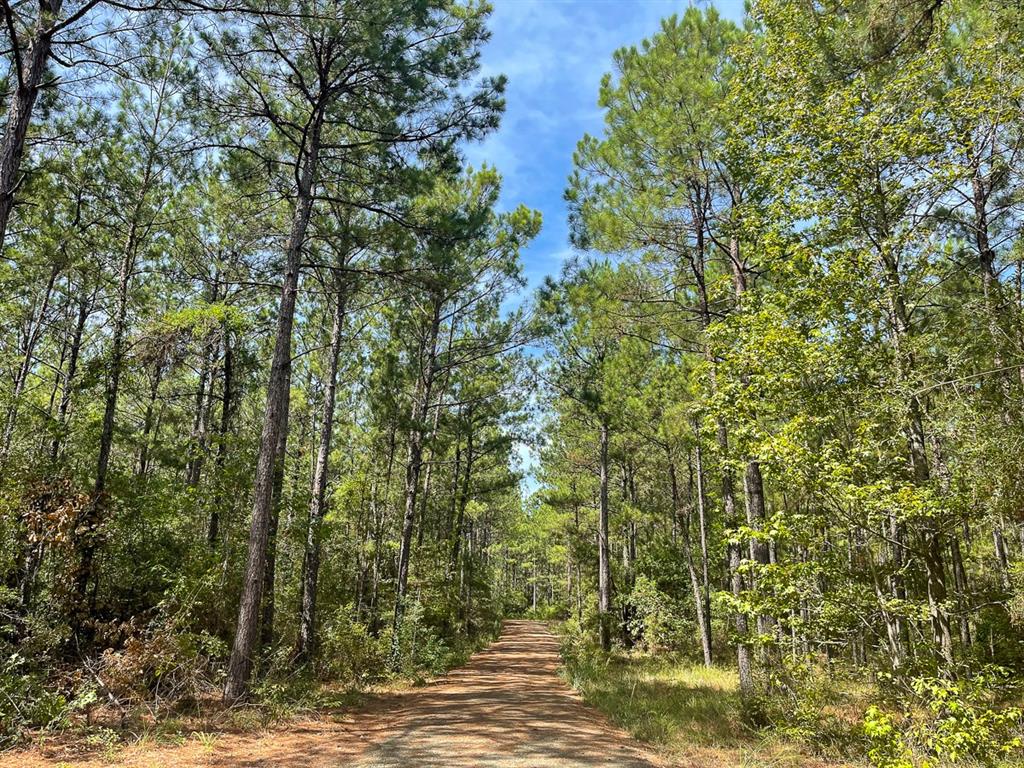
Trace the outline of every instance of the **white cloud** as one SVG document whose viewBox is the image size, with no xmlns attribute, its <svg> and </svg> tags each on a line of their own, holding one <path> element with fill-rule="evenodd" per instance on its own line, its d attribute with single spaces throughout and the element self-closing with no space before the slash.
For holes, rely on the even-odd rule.
<svg viewBox="0 0 1024 768">
<path fill-rule="evenodd" d="M 657 31 L 661 18 L 684 11 L 688 4 L 682 0 L 493 0 L 495 8 L 490 23 L 492 38 L 482 53 L 483 75 L 505 74 L 509 78 L 506 113 L 499 131 L 464 150 L 468 161 L 478 167 L 484 162 L 497 168 L 505 178 L 502 201 L 505 208 L 524 203 L 541 211 L 544 219 L 543 233 L 523 252 L 524 272 L 530 284 L 526 290 L 506 303 L 505 310 L 522 306 L 547 274 L 557 276 L 574 251 L 568 246 L 567 214 L 562 196 L 571 167 L 573 148 L 585 132 L 596 134 L 602 130 L 602 114 L 596 103 L 601 77 L 612 68 L 612 52 L 623 46 L 634 44 Z M 524 444 L 515 448 L 526 475 L 522 488 L 527 493 L 537 489 L 535 474 L 538 458 L 532 447 Z M 722 0 L 728 15 L 737 20 L 742 12 L 743 0 Z"/>
</svg>

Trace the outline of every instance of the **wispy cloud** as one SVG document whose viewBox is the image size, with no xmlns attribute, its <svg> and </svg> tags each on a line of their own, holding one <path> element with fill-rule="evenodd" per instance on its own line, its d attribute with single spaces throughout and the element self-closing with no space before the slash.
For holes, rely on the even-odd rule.
<svg viewBox="0 0 1024 768">
<path fill-rule="evenodd" d="M 620 47 L 635 44 L 658 31 L 660 19 L 682 11 L 690 4 L 684 0 L 493 0 L 494 10 L 491 21 L 492 38 L 483 52 L 482 69 L 485 75 L 506 74 L 508 81 L 506 112 L 500 130 L 466 150 L 467 159 L 476 166 L 486 163 L 497 168 L 505 178 L 501 203 L 508 209 L 522 203 L 541 211 L 545 223 L 540 235 L 524 254 L 524 271 L 529 286 L 506 304 L 505 310 L 523 306 L 547 275 L 557 276 L 573 253 L 568 243 L 567 213 L 563 196 L 575 146 L 584 133 L 599 134 L 602 129 L 602 114 L 596 104 L 601 77 L 612 68 L 612 53 Z M 525 475 L 524 492 L 536 490 L 536 454 L 525 444 L 517 448 Z M 744 0 L 722 0 L 716 4 L 725 15 L 739 21 Z"/>
<path fill-rule="evenodd" d="M 563 193 L 571 169 L 573 148 L 585 132 L 600 133 L 603 119 L 596 103 L 601 77 L 612 68 L 612 54 L 618 48 L 636 43 L 656 32 L 661 18 L 683 11 L 689 3 L 679 0 L 495 0 L 491 22 L 492 38 L 483 52 L 482 69 L 486 75 L 505 74 L 509 80 L 506 112 L 500 130 L 466 150 L 467 159 L 477 167 L 485 162 L 497 168 L 504 176 L 502 204 L 509 208 L 522 203 L 542 211 L 545 229 L 524 255 L 524 269 L 530 280 L 529 293 L 549 274 L 557 274 L 568 254 L 568 231 Z M 742 12 L 742 0 L 723 0 L 718 6 L 727 15 L 739 20 Z"/>
</svg>

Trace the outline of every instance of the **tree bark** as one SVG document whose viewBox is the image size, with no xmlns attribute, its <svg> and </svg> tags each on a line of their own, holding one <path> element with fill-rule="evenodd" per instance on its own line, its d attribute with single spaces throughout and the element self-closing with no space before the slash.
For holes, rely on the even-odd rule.
<svg viewBox="0 0 1024 768">
<path fill-rule="evenodd" d="M 455 574 L 459 568 L 462 541 L 464 536 L 465 514 L 469 499 L 469 495 L 474 459 L 474 435 L 473 412 L 472 405 L 467 410 L 467 420 L 468 428 L 465 455 L 465 463 L 461 478 L 461 486 L 458 494 L 456 518 L 453 528 L 451 553 L 449 564 L 449 574 Z"/>
<path fill-rule="evenodd" d="M 196 395 L 196 408 L 193 421 L 192 432 L 191 456 L 187 466 L 186 475 L 186 484 L 195 488 L 199 483 L 207 450 L 207 436 L 209 416 L 213 399 L 214 375 L 212 370 L 215 360 L 216 345 L 207 338 L 203 343 L 199 382 Z M 215 277 L 211 286 L 209 300 L 214 303 L 218 300 L 219 288 L 219 277 Z"/>
<path fill-rule="evenodd" d="M 412 544 L 423 451 L 423 442 L 426 426 L 427 413 L 434 379 L 442 300 L 440 295 L 435 295 L 432 304 L 432 314 L 427 331 L 420 344 L 419 366 L 410 417 L 410 427 L 408 435 L 404 493 L 404 511 L 397 567 L 396 592 L 392 626 L 391 650 L 389 664 L 392 669 L 397 669 L 401 663 L 400 631 L 405 609 L 411 548 Z"/>
<path fill-rule="evenodd" d="M 746 611 L 741 609 L 736 612 L 735 618 L 737 657 L 737 662 L 741 694 L 744 701 L 750 701 L 754 693 L 753 669 L 751 649 L 749 643 L 749 629 Z M 745 590 L 745 585 L 740 568 L 742 560 L 742 544 L 737 541 L 730 541 L 728 545 L 728 555 L 731 591 L 736 599 L 741 599 Z M 725 465 L 722 474 L 722 494 L 724 514 L 727 525 L 735 525 L 738 521 L 735 502 L 734 478 L 731 469 Z M 718 429 L 718 440 L 724 456 L 728 456 L 728 439 L 725 424 L 720 421 Z"/>
<path fill-rule="evenodd" d="M 337 378 L 346 306 L 344 288 L 336 276 L 336 297 L 332 325 L 326 384 L 312 483 L 312 491 L 303 560 L 299 624 L 294 660 L 296 664 L 301 664 L 313 658 L 316 652 L 316 605 L 321 543 L 320 533 L 326 510 L 326 495 L 333 430 L 337 388 Z"/>
<path fill-rule="evenodd" d="M 754 531 L 760 533 L 763 529 L 765 514 L 765 506 L 763 480 L 759 462 L 755 460 L 747 462 L 744 480 L 744 488 L 748 526 Z M 751 560 L 759 566 L 767 566 L 771 561 L 769 543 L 754 535 L 751 539 L 749 546 Z M 769 632 L 772 624 L 771 617 L 763 615 L 757 615 L 757 625 L 759 634 L 764 635 Z"/>
<path fill-rule="evenodd" d="M 260 608 L 263 595 L 265 560 L 273 503 L 273 484 L 278 443 L 282 431 L 287 429 L 292 338 L 301 254 L 312 211 L 316 165 L 318 161 L 322 115 L 317 115 L 312 126 L 308 148 L 302 164 L 295 209 L 285 253 L 285 266 L 278 315 L 275 344 L 268 387 L 265 413 L 254 483 L 253 506 L 248 545 L 248 556 L 236 630 L 224 693 L 225 701 L 237 701 L 246 695 L 259 631 Z"/>
<path fill-rule="evenodd" d="M 144 481 L 148 474 L 149 468 L 150 439 L 154 428 L 154 414 L 160 386 L 163 376 L 163 361 L 158 361 L 155 365 L 151 376 L 149 394 L 143 421 L 143 429 L 140 444 L 137 477 L 140 481 Z"/>
<path fill-rule="evenodd" d="M 608 652 L 611 648 L 611 610 L 613 586 L 611 576 L 609 536 L 609 462 L 608 458 L 609 440 L 609 428 L 606 420 L 602 419 L 600 426 L 599 451 L 599 481 L 600 485 L 599 500 L 598 543 L 598 604 L 599 638 L 602 649 Z"/>
<path fill-rule="evenodd" d="M 265 648 L 273 644 L 274 634 L 276 588 L 277 543 L 280 515 L 284 493 L 289 424 L 290 397 L 284 417 L 285 425 L 279 436 L 279 441 L 276 454 L 272 492 L 271 513 L 268 529 L 264 571 L 264 584 L 261 608 L 259 645 Z M 289 370 L 289 388 L 291 377 Z"/>
<path fill-rule="evenodd" d="M 953 533 L 950 537 L 951 560 L 957 597 L 959 615 L 958 620 L 961 643 L 965 650 L 970 647 L 972 642 L 970 619 L 971 608 L 968 590 L 968 583 L 967 574 L 964 566 L 959 537 Z"/>
<path fill-rule="evenodd" d="M 80 296 L 78 304 L 78 311 L 70 347 L 67 369 L 63 376 L 60 401 L 58 406 L 57 419 L 57 432 L 51 444 L 50 451 L 51 460 L 56 461 L 60 458 L 74 383 L 76 376 L 84 331 L 91 309 L 91 301 L 86 301 L 85 296 Z"/>
<path fill-rule="evenodd" d="M 39 93 L 51 50 L 52 25 L 60 11 L 62 0 L 40 0 L 40 18 L 22 62 L 22 75 L 11 95 L 3 137 L 0 143 L 0 252 L 5 247 L 7 230 L 16 192 L 22 180 L 18 177 L 23 156 L 25 144 L 35 102 Z"/>
<path fill-rule="evenodd" d="M 221 410 L 218 431 L 217 456 L 215 461 L 217 490 L 214 495 L 207 532 L 207 543 L 212 548 L 216 546 L 219 535 L 221 505 L 224 497 L 222 487 L 224 482 L 223 473 L 227 456 L 227 437 L 230 430 L 233 402 L 233 351 L 229 329 L 226 324 L 223 330 L 224 357 L 223 362 L 223 378 L 221 398 Z"/>
<path fill-rule="evenodd" d="M 705 665 L 710 667 L 713 662 L 713 649 L 711 629 L 712 623 L 710 588 L 710 564 L 706 493 L 704 477 L 703 454 L 698 430 L 695 429 L 695 458 L 696 500 L 697 504 L 701 559 L 702 595 L 703 628 L 702 643 Z"/>
<path fill-rule="evenodd" d="M 1011 586 L 1008 550 L 1004 536 L 1003 529 L 1003 523 L 1001 519 L 997 519 L 993 527 L 993 544 L 997 567 L 1000 575 L 1000 582 L 1004 590 L 1009 591 Z"/>
<path fill-rule="evenodd" d="M 704 588 L 694 562 L 690 530 L 692 521 L 692 513 L 688 509 L 684 511 L 679 492 L 677 474 L 674 461 L 669 457 L 669 477 L 673 506 L 681 535 L 685 560 L 692 590 L 699 637 L 701 641 L 704 663 L 708 667 L 712 666 L 712 651 L 710 630 L 704 597 Z"/>
</svg>

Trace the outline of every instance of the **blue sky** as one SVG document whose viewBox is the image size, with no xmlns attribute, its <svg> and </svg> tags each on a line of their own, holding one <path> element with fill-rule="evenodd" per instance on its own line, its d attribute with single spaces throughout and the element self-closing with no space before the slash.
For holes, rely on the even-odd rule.
<svg viewBox="0 0 1024 768">
<path fill-rule="evenodd" d="M 572 151 L 585 132 L 600 133 L 603 119 L 596 102 L 602 74 L 610 70 L 612 53 L 621 46 L 635 44 L 656 32 L 661 18 L 684 11 L 692 3 L 678 0 L 492 0 L 494 10 L 490 23 L 492 37 L 482 54 L 483 75 L 505 74 L 508 78 L 507 107 L 500 129 L 483 141 L 467 148 L 466 156 L 475 167 L 485 162 L 496 167 L 504 176 L 502 207 L 511 208 L 522 203 L 543 212 L 543 231 L 524 254 L 525 273 L 529 280 L 528 296 L 548 274 L 557 275 L 570 251 L 566 211 L 562 197 L 572 165 Z M 744 0 L 721 0 L 714 4 L 724 16 L 740 21 Z"/>
<path fill-rule="evenodd" d="M 684 11 L 691 3 L 684 0 L 492 0 L 494 10 L 490 25 L 493 34 L 482 55 L 483 75 L 505 74 L 508 78 L 506 111 L 500 129 L 482 142 L 467 147 L 467 160 L 476 167 L 485 162 L 497 168 L 504 177 L 501 206 L 508 209 L 522 203 L 543 212 L 543 230 L 524 254 L 524 270 L 529 283 L 519 302 L 529 297 L 546 275 L 557 275 L 570 252 L 566 209 L 562 196 L 572 167 L 572 152 L 584 133 L 599 134 L 602 129 L 602 114 L 596 103 L 602 74 L 611 70 L 612 53 L 620 47 L 635 44 L 657 32 L 661 18 Z M 526 444 L 518 446 L 517 453 L 524 472 L 523 489 L 527 494 L 537 490 L 537 455 Z M 743 0 L 720 0 L 714 4 L 723 15 L 738 22 L 742 18 Z"/>
</svg>

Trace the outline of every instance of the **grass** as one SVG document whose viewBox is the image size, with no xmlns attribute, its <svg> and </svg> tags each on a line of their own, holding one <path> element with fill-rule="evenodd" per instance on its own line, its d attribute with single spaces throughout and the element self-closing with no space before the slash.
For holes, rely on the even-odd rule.
<svg viewBox="0 0 1024 768">
<path fill-rule="evenodd" d="M 569 683 L 580 692 L 584 699 L 637 739 L 650 745 L 672 761 L 712 768 L 719 766 L 761 768 L 806 768 L 852 764 L 831 762 L 815 755 L 806 745 L 751 729 L 742 721 L 737 677 L 734 670 L 717 667 L 707 668 L 680 657 L 631 654 L 603 654 L 585 651 L 567 656 L 564 672 Z"/>
<path fill-rule="evenodd" d="M 67 748 L 90 755 L 101 755 L 110 762 L 121 750 L 150 747 L 180 746 L 192 740 L 206 752 L 213 751 L 220 737 L 230 734 L 254 734 L 279 726 L 308 719 L 340 722 L 369 697 L 421 686 L 465 662 L 474 653 L 496 637 L 496 628 L 467 641 L 446 649 L 444 654 L 431 660 L 432 669 L 419 669 L 393 677 L 382 675 L 370 682 L 349 680 L 324 682 L 304 674 L 292 674 L 264 679 L 254 684 L 252 700 L 229 707 L 221 701 L 218 688 L 211 686 L 209 694 L 201 699 L 166 703 L 160 709 L 141 704 L 126 710 L 118 710 L 103 703 L 91 709 L 88 717 L 77 714 L 58 729 L 43 726 L 24 733 L 19 743 L 12 745 L 11 750 L 24 749 L 34 744 L 39 753 Z M 5 751 L 0 748 L 0 764 Z"/>
</svg>

